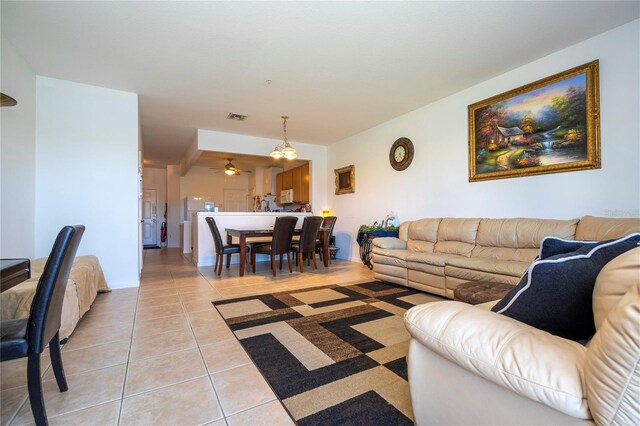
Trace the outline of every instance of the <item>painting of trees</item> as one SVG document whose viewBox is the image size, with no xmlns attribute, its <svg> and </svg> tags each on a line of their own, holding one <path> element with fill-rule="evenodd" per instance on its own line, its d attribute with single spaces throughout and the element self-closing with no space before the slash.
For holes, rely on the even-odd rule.
<svg viewBox="0 0 640 426">
<path fill-rule="evenodd" d="M 555 110 L 561 122 L 568 127 L 583 127 L 584 125 L 586 109 L 586 95 L 584 87 L 576 87 L 570 86 L 563 96 L 554 97 L 552 101 L 552 106 Z"/>
<path fill-rule="evenodd" d="M 524 134 L 528 134 L 533 133 L 534 129 L 534 119 L 532 115 L 533 114 L 528 113 L 526 114 L 525 114 L 520 123 L 520 127 Z"/>
<path fill-rule="evenodd" d="M 505 120 L 507 112 L 503 105 L 496 103 L 483 108 L 479 113 L 476 126 L 478 130 L 476 140 L 477 146 L 480 148 L 486 148 L 494 137 L 495 138 L 497 127 Z"/>
<path fill-rule="evenodd" d="M 597 101 L 598 60 L 523 86 L 469 106 L 470 142 L 470 181 L 529 174 L 539 174 L 562 170 L 575 170 L 600 167 Z"/>
</svg>

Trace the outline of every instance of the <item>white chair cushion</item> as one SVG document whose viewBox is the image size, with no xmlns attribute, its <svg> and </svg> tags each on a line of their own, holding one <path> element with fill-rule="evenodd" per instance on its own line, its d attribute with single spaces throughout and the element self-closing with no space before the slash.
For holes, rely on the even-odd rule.
<svg viewBox="0 0 640 426">
<path fill-rule="evenodd" d="M 447 301 L 426 304 L 411 308 L 405 315 L 405 324 L 411 335 L 432 351 L 470 371 L 494 383 L 574 417 L 585 419 L 591 419 L 583 385 L 583 371 L 587 349 L 578 343 L 558 337 L 502 315 L 459 302 Z"/>
</svg>

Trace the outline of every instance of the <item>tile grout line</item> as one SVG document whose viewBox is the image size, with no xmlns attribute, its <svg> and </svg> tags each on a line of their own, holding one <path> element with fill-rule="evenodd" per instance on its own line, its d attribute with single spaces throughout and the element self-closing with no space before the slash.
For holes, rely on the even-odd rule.
<svg viewBox="0 0 640 426">
<path fill-rule="evenodd" d="M 124 395 L 126 387 L 127 382 L 127 378 L 133 343 L 134 336 L 134 332 L 136 320 L 138 307 L 140 298 L 140 288 L 142 285 L 142 271 L 141 275 L 138 288 L 135 307 L 130 339 L 129 342 L 129 348 L 127 356 L 127 360 L 125 368 L 124 378 L 122 386 L 119 411 L 117 421 L 117 425 L 121 425 L 123 406 L 124 408 Z"/>
<path fill-rule="evenodd" d="M 219 396 L 214 385 L 211 373 L 209 371 L 206 361 L 202 352 L 200 343 L 197 338 L 194 331 L 189 315 L 186 316 L 189 318 L 189 325 L 194 338 L 202 361 L 210 384 L 212 389 L 222 416 L 222 420 L 227 424 L 226 414 L 224 410 Z M 203 277 L 212 288 L 217 292 L 213 286 L 196 267 L 198 274 Z M 216 309 L 213 306 L 212 304 L 212 309 Z M 216 419 L 215 422 L 221 419 Z M 182 298 L 180 298 L 182 304 Z M 184 303 L 183 306 L 184 309 Z"/>
</svg>

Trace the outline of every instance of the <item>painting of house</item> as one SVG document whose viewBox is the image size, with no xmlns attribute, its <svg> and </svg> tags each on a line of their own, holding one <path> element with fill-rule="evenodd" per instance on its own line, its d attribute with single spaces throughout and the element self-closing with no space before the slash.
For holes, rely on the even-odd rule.
<svg viewBox="0 0 640 426">
<path fill-rule="evenodd" d="M 521 140 L 524 133 L 519 127 L 514 127 L 506 128 L 497 126 L 498 134 L 498 145 L 507 144 L 512 142 Z"/>
</svg>

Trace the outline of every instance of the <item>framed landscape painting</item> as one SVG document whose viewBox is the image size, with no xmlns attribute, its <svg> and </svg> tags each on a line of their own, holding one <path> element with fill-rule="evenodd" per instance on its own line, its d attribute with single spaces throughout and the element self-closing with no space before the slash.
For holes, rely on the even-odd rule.
<svg viewBox="0 0 640 426">
<path fill-rule="evenodd" d="M 334 170 L 335 174 L 335 194 L 340 195 L 355 192 L 355 168 L 353 164 L 348 166 Z"/>
<path fill-rule="evenodd" d="M 600 168 L 599 90 L 598 83 L 598 61 L 596 60 L 468 106 L 469 122 L 469 181 L 475 181 Z"/>
</svg>

